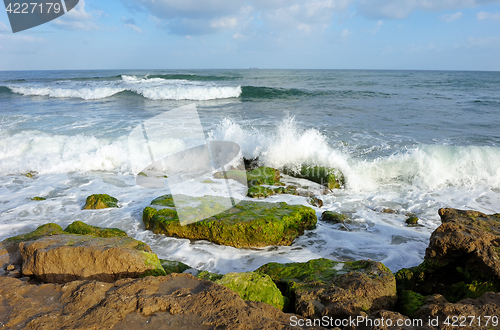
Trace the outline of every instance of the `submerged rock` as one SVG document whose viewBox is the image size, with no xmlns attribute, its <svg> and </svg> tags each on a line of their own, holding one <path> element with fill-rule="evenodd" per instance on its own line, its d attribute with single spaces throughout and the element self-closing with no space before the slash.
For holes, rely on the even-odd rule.
<svg viewBox="0 0 500 330">
<path fill-rule="evenodd" d="M 84 204 L 83 209 L 97 209 L 112 208 L 116 208 L 118 207 L 117 202 L 118 204 L 118 200 L 115 198 L 106 194 L 94 194 L 92 195 L 87 197 L 85 205 Z"/>
<path fill-rule="evenodd" d="M 181 225 L 176 211 L 172 208 L 156 209 L 152 207 L 146 207 L 143 212 L 143 221 L 147 229 L 151 230 L 155 233 L 184 238 L 208 240 L 218 244 L 236 247 L 261 247 L 271 245 L 290 245 L 295 238 L 303 234 L 305 230 L 315 229 L 317 220 L 315 211 L 308 207 L 300 205 L 289 205 L 285 203 L 270 203 L 242 201 L 232 208 L 198 222 Z M 200 204 L 207 199 L 199 199 Z M 165 201 L 170 197 L 162 196 Z M 193 201 L 196 202 L 196 197 L 192 197 Z"/>
<path fill-rule="evenodd" d="M 160 259 L 161 266 L 162 266 L 166 273 L 166 274 L 177 273 L 182 273 L 187 270 L 191 268 L 190 266 L 178 261 L 173 261 Z"/>
<path fill-rule="evenodd" d="M 286 264 L 268 263 L 255 271 L 269 275 L 287 294 L 292 302 L 294 302 L 295 312 L 305 317 L 312 318 L 320 318 L 326 316 L 336 318 L 344 318 L 355 317 L 364 312 L 368 313 L 379 310 L 391 308 L 396 300 L 396 286 L 394 277 L 390 270 L 381 263 L 367 260 L 343 263 L 321 258 L 302 263 L 292 263 Z"/>
<path fill-rule="evenodd" d="M 269 276 L 264 274 L 260 274 L 253 272 L 247 272 L 245 273 L 228 273 L 224 275 L 219 279 L 215 280 L 215 282 L 225 286 L 237 293 L 242 299 L 247 300 L 267 303 L 281 310 L 284 308 L 285 301 L 283 295 Z"/>
<path fill-rule="evenodd" d="M 331 224 L 343 223 L 347 221 L 348 221 L 348 217 L 340 213 L 335 212 L 331 211 L 326 211 L 322 213 L 322 217 L 321 219 L 326 222 L 333 223 Z"/>
<path fill-rule="evenodd" d="M 498 292 L 500 287 L 500 218 L 498 214 L 488 215 L 475 211 L 464 211 L 452 209 L 439 209 L 442 223 L 431 235 L 430 242 L 425 255 L 424 262 L 418 266 L 412 268 L 400 270 L 396 275 L 398 286 L 398 291 L 410 290 L 425 296 L 436 294 L 441 294 L 450 302 L 456 302 L 465 298 L 477 298 L 489 291 Z"/>
<path fill-rule="evenodd" d="M 173 274 L 165 276 L 136 279 L 124 279 L 111 283 L 92 281 L 76 281 L 65 284 L 54 284 L 32 285 L 13 278 L 0 277 L 0 323 L 9 329 L 73 329 L 77 330 L 96 329 L 161 329 L 170 330 L 193 329 L 232 329 L 236 330 L 251 329 L 298 329 L 290 325 L 291 314 L 286 314 L 274 307 L 265 303 L 245 301 L 236 293 L 221 285 L 208 281 L 201 280 L 187 274 Z"/>
</svg>

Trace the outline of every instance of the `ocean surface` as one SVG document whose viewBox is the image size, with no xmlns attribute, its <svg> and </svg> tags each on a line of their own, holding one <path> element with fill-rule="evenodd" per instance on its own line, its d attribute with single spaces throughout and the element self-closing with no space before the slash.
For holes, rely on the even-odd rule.
<svg viewBox="0 0 500 330">
<path fill-rule="evenodd" d="M 77 219 L 96 226 L 121 228 L 131 236 L 147 243 L 161 258 L 182 261 L 193 267 L 214 272 L 249 271 L 271 261 L 281 262 L 302 261 L 322 257 L 338 260 L 372 259 L 383 262 L 393 271 L 419 264 L 422 260 L 432 231 L 440 225 L 438 209 L 444 207 L 479 210 L 488 213 L 500 213 L 500 72 L 310 70 L 163 70 L 123 71 L 40 71 L 0 72 L 0 239 L 30 231 L 45 223 L 54 222 L 64 227 Z M 329 166 L 342 170 L 346 179 L 346 187 L 320 196 L 324 203 L 323 208 L 314 208 L 319 218 L 325 209 L 343 213 L 353 220 L 344 227 L 318 221 L 317 228 L 298 238 L 292 246 L 257 249 L 239 249 L 216 245 L 210 242 L 171 238 L 148 232 L 142 223 L 142 211 L 153 199 L 169 191 L 137 186 L 127 139 L 133 129 L 149 119 L 171 110 L 191 104 L 196 104 L 206 139 L 231 141 L 240 144 L 244 158 L 258 158 L 261 164 L 278 168 L 301 164 Z M 81 210 L 87 196 L 96 193 L 107 193 L 119 199 L 121 208 L 102 210 Z M 305 197 L 283 195 L 269 197 L 267 201 L 309 205 Z M 406 213 L 415 213 L 420 220 L 421 227 L 405 227 Z M 218 186 L 214 184 L 201 193 L 217 194 Z M 31 201 L 34 196 L 45 197 L 45 201 Z M 387 208 L 397 212 L 392 214 L 381 212 Z"/>
</svg>

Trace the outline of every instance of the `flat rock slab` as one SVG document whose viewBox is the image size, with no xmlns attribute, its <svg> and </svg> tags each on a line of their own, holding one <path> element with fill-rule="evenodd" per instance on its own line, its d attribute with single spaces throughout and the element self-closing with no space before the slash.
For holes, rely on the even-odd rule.
<svg viewBox="0 0 500 330">
<path fill-rule="evenodd" d="M 54 284 L 32 285 L 13 278 L 0 277 L 0 325 L 10 329 L 88 329 L 190 329 L 230 329 L 234 330 L 283 329 L 298 329 L 289 325 L 292 314 L 286 314 L 274 307 L 264 303 L 244 301 L 236 293 L 221 285 L 208 281 L 198 279 L 188 274 L 172 274 L 166 276 L 119 280 L 113 283 L 106 283 L 94 281 L 76 281 L 65 284 Z"/>
<path fill-rule="evenodd" d="M 155 233 L 170 236 L 192 239 L 202 239 L 211 241 L 218 244 L 231 246 L 239 248 L 254 247 L 262 247 L 272 245 L 291 245 L 295 238 L 303 234 L 305 230 L 315 229 L 317 218 L 315 212 L 312 208 L 300 205 L 289 205 L 285 203 L 273 203 L 241 201 L 234 207 L 198 222 L 185 225 L 181 225 L 176 211 L 172 208 L 157 209 L 153 207 L 145 207 L 143 214 L 143 221 L 147 229 L 151 230 Z M 167 195 L 154 201 L 155 205 L 161 205 L 168 206 L 173 205 L 170 201 L 172 196 Z M 206 205 L 210 210 L 213 206 Z M 196 202 L 196 197 L 191 198 Z M 204 201 L 209 200 L 204 197 Z"/>
<path fill-rule="evenodd" d="M 33 241 L 19 242 L 19 248 L 22 258 L 22 272 L 24 276 L 33 276 L 42 281 L 60 283 L 81 279 L 91 279 L 109 282 L 125 277 L 137 277 L 143 275 L 164 275 L 165 273 L 157 256 L 151 252 L 146 244 L 128 237 L 120 237 L 104 238 L 79 235 L 63 235 L 46 236 Z"/>
</svg>

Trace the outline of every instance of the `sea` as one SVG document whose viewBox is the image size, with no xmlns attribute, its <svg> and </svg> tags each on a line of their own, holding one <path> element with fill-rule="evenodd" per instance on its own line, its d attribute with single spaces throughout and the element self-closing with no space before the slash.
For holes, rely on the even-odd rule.
<svg viewBox="0 0 500 330">
<path fill-rule="evenodd" d="M 146 242 L 160 258 L 184 262 L 194 268 L 219 273 L 251 271 L 268 262 L 301 262 L 322 257 L 340 261 L 366 259 L 381 261 L 393 271 L 421 264 L 431 234 L 440 224 L 438 210 L 445 207 L 476 210 L 490 214 L 500 212 L 500 72 L 347 70 L 248 70 L 0 71 L 0 240 L 31 231 L 50 221 L 65 226 L 77 220 L 96 226 L 120 228 L 132 237 Z M 136 184 L 137 170 L 133 168 L 134 155 L 129 148 L 129 137 L 134 128 L 151 119 L 179 108 L 194 105 L 197 109 L 205 140 L 234 142 L 240 146 L 243 157 L 279 169 L 299 165 L 327 166 L 343 171 L 346 187 L 330 191 L 315 189 L 324 206 L 311 206 L 307 197 L 284 195 L 269 196 L 265 201 L 307 205 L 315 210 L 319 220 L 316 228 L 297 238 L 291 246 L 271 246 L 263 248 L 241 249 L 200 241 L 168 237 L 147 231 L 142 222 L 142 211 L 154 198 L 169 192 L 168 188 L 149 188 Z M 119 200 L 119 208 L 99 210 L 81 210 L 88 195 L 110 194 Z M 321 221 L 321 214 L 327 210 L 345 214 L 351 220 L 343 225 Z M 419 217 L 419 226 L 407 226 L 405 221 L 410 213 Z M 207 184 L 203 194 L 217 194 L 220 186 Z M 299 185 L 314 187 L 310 182 L 300 180 Z M 46 200 L 31 200 L 35 195 Z"/>
</svg>

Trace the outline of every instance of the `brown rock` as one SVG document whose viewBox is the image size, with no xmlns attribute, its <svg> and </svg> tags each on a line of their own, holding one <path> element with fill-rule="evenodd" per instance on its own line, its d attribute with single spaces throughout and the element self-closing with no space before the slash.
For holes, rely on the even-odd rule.
<svg viewBox="0 0 500 330">
<path fill-rule="evenodd" d="M 500 297 L 500 293 L 491 293 L 486 293 L 479 298 L 475 299 L 465 299 L 455 303 L 449 303 L 442 295 L 436 295 L 428 298 L 425 304 L 416 313 L 416 317 L 424 319 L 436 319 L 440 322 L 436 329 L 455 329 L 459 328 L 468 329 L 500 329 Z M 450 324 L 444 324 L 448 318 Z M 490 317 L 496 317 L 496 322 Z M 489 320 L 489 324 L 486 324 L 486 320 Z M 455 325 L 452 323 L 456 320 Z"/>
<path fill-rule="evenodd" d="M 297 329 L 289 325 L 292 314 L 286 314 L 269 304 L 244 301 L 234 292 L 225 287 L 212 282 L 198 279 L 188 274 L 172 274 L 166 276 L 119 280 L 113 283 L 106 283 L 94 281 L 76 281 L 65 284 L 44 284 L 39 286 L 28 284 L 16 279 L 0 277 L 0 324 L 10 328 L 47 329 L 173 329 L 235 329 Z"/>
<path fill-rule="evenodd" d="M 156 255 L 150 252 L 149 247 L 143 243 L 128 237 L 103 238 L 79 235 L 53 235 L 55 236 L 44 237 L 34 241 L 20 242 L 19 247 L 22 257 L 22 273 L 26 276 L 34 276 L 40 281 L 61 283 L 81 279 L 92 279 L 109 282 L 122 277 L 136 277 L 146 274 L 153 274 L 164 275 L 165 273 Z"/>
<path fill-rule="evenodd" d="M 411 319 L 406 316 L 396 312 L 384 310 L 380 310 L 367 316 L 363 319 L 360 319 L 355 326 L 349 326 L 344 328 L 343 330 L 429 330 L 434 328 L 428 326 L 428 319 Z"/>
</svg>

